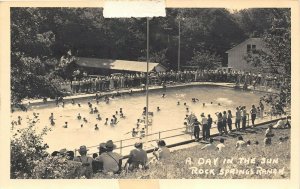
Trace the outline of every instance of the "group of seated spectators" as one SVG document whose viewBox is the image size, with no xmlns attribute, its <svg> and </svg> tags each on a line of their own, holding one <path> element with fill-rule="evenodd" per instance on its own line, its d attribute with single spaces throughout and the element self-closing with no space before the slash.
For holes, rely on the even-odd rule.
<svg viewBox="0 0 300 189">
<path fill-rule="evenodd" d="M 278 88 L 283 85 L 288 80 L 281 76 L 275 76 L 270 74 L 256 73 L 237 71 L 208 70 L 182 71 L 172 71 L 167 72 L 153 72 L 149 74 L 149 85 L 157 85 L 177 83 L 198 82 L 227 82 L 245 85 L 251 85 L 256 86 L 260 85 L 274 88 Z M 67 85 L 71 89 L 73 93 L 88 92 L 104 91 L 123 88 L 127 88 L 138 87 L 142 86 L 146 84 L 146 73 L 138 73 L 130 74 L 126 73 L 122 74 L 112 74 L 109 76 L 100 76 L 100 75 L 93 77 L 87 75 L 79 79 L 75 77 L 72 81 L 58 82 L 57 85 L 66 87 Z"/>
<path fill-rule="evenodd" d="M 100 153 L 94 153 L 92 158 L 87 155 L 88 150 L 86 146 L 81 146 L 78 150 L 80 156 L 74 157 L 74 151 L 66 151 L 65 149 L 58 151 L 53 152 L 52 156 L 62 155 L 67 157 L 68 160 L 72 160 L 76 162 L 80 162 L 81 166 L 75 171 L 78 178 L 84 177 L 90 179 L 96 173 L 102 173 L 108 175 L 120 174 L 123 171 L 127 172 L 132 171 L 139 169 L 148 169 L 150 165 L 154 163 L 159 161 L 166 160 L 170 157 L 170 150 L 166 146 L 165 140 L 157 140 L 157 147 L 153 149 L 153 157 L 148 158 L 147 152 L 143 149 L 143 142 L 136 142 L 134 145 L 135 149 L 131 150 L 129 155 L 124 166 L 123 163 L 124 157 L 113 150 L 117 147 L 116 146 L 111 139 L 105 143 L 101 143 L 98 148 Z"/>
</svg>

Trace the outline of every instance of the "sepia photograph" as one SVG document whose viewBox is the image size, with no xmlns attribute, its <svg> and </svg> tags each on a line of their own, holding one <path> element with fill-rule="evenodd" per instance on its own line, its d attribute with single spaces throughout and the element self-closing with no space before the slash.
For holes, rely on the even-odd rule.
<svg viewBox="0 0 300 189">
<path fill-rule="evenodd" d="M 291 130 L 292 126 L 291 97 L 292 86 L 291 71 L 291 8 L 243 8 L 239 9 L 219 8 L 166 8 L 166 17 L 128 18 L 108 18 L 104 16 L 104 9 L 100 7 L 10 7 L 10 119 L 10 173 L 10 179 L 255 179 L 272 179 L 289 180 L 291 176 Z"/>
</svg>

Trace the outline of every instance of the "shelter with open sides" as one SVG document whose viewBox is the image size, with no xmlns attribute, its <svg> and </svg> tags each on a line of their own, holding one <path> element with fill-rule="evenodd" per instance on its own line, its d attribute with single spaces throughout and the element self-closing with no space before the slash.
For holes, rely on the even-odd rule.
<svg viewBox="0 0 300 189">
<path fill-rule="evenodd" d="M 142 61 L 117 60 L 109 59 L 90 58 L 82 57 L 78 57 L 76 61 L 77 65 L 85 70 L 90 74 L 97 74 L 106 75 L 114 73 L 142 73 L 140 72 L 146 73 L 147 71 L 147 63 Z M 168 69 L 159 63 L 151 63 L 153 62 L 149 63 L 149 72 L 163 72 L 167 70 Z"/>
</svg>

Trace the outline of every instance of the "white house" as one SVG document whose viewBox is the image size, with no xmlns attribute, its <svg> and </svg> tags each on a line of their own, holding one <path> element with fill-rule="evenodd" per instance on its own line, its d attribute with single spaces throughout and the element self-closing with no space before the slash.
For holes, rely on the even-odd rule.
<svg viewBox="0 0 300 189">
<path fill-rule="evenodd" d="M 246 61 L 244 57 L 246 56 L 248 52 L 252 52 L 251 51 L 255 53 L 256 50 L 262 50 L 266 49 L 266 46 L 264 41 L 260 38 L 250 38 L 237 45 L 231 49 L 227 51 L 226 52 L 228 56 L 228 67 L 231 67 L 233 70 L 250 71 L 254 72 L 257 71 L 257 68 L 256 68 L 252 65 Z"/>
</svg>

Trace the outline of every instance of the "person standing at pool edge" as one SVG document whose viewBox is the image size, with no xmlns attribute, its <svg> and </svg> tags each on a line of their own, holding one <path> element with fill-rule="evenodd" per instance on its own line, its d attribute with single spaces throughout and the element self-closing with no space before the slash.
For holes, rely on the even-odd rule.
<svg viewBox="0 0 300 189">
<path fill-rule="evenodd" d="M 245 130 L 246 128 L 247 115 L 246 108 L 244 105 L 241 110 L 242 122 L 242 129 Z"/>
<path fill-rule="evenodd" d="M 194 127 L 194 131 L 195 141 L 199 141 L 200 129 L 200 125 L 199 127 L 200 123 L 197 119 L 196 117 L 193 124 Z"/>
<path fill-rule="evenodd" d="M 201 115 L 202 121 L 201 119 L 202 130 L 203 140 L 206 140 L 210 137 L 206 134 L 208 134 L 208 130 L 207 132 L 208 128 L 208 123 L 207 119 L 204 114 L 203 112 Z"/>
<path fill-rule="evenodd" d="M 251 116 L 252 126 L 253 128 L 255 126 L 255 122 L 257 111 L 256 107 L 254 106 L 256 105 L 252 105 L 252 107 L 250 111 Z"/>
<path fill-rule="evenodd" d="M 236 108 L 236 113 L 235 126 L 237 131 L 241 130 L 240 129 L 241 114 L 241 109 L 240 111 L 239 107 Z"/>
<path fill-rule="evenodd" d="M 207 122 L 208 126 L 207 133 L 207 138 L 210 138 L 210 131 L 212 124 L 213 121 L 210 114 L 208 114 Z"/>
</svg>

